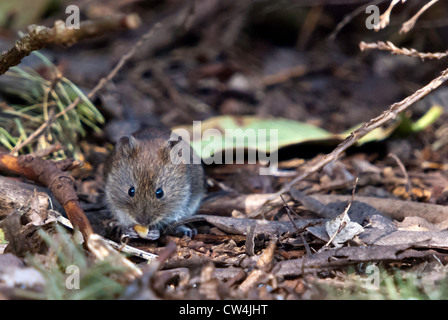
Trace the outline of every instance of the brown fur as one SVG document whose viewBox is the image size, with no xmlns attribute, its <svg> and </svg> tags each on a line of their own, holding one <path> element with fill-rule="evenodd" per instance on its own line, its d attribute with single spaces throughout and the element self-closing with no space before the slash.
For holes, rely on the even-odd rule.
<svg viewBox="0 0 448 320">
<path fill-rule="evenodd" d="M 110 208 L 124 227 L 129 227 L 136 224 L 159 228 L 171 222 L 177 221 L 184 217 L 194 214 L 198 208 L 202 197 L 205 191 L 204 174 L 202 164 L 174 164 L 170 159 L 170 152 L 177 143 L 186 145 L 185 141 L 175 142 L 169 141 L 171 131 L 151 128 L 135 133 L 131 136 L 121 138 L 105 163 L 105 188 L 106 200 Z M 163 198 L 157 199 L 155 194 L 157 188 L 162 188 L 164 193 Z M 135 186 L 135 197 L 129 197 L 128 191 L 131 186 Z M 190 146 L 187 146 L 193 156 L 193 151 Z"/>
</svg>

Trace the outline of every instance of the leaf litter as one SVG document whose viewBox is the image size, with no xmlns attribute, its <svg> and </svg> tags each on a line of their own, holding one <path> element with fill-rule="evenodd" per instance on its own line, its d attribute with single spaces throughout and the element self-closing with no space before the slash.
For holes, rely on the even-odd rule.
<svg viewBox="0 0 448 320">
<path fill-rule="evenodd" d="M 115 286 L 115 297 L 157 299 L 279 299 L 321 297 L 310 284 L 337 278 L 343 270 L 371 263 L 379 264 L 386 268 L 416 268 L 429 263 L 446 264 L 447 232 L 446 196 L 447 180 L 442 165 L 446 158 L 443 119 L 438 132 L 430 127 L 441 115 L 441 108 L 422 126 L 419 120 L 410 126 L 410 131 L 421 131 L 424 141 L 435 142 L 431 147 L 408 137 L 385 142 L 405 163 L 409 175 L 406 179 L 395 163 L 385 160 L 378 145 L 350 153 L 299 183 L 280 199 L 275 200 L 262 213 L 255 210 L 276 190 L 309 164 L 320 159 L 325 151 L 325 143 L 317 143 L 297 133 L 324 126 L 326 131 L 316 130 L 319 140 L 329 139 L 329 132 L 342 132 L 375 115 L 374 105 L 381 109 L 403 93 L 394 84 L 404 82 L 407 89 L 414 76 L 396 80 L 395 68 L 405 69 L 414 74 L 415 65 L 398 64 L 385 71 L 384 56 L 372 56 L 374 73 L 343 54 L 306 54 L 274 45 L 267 50 L 254 47 L 265 55 L 258 61 L 266 70 L 249 70 L 247 55 L 235 58 L 234 49 L 241 50 L 234 41 L 242 30 L 256 31 L 259 16 L 255 10 L 248 16 L 247 26 L 215 27 L 204 33 L 189 33 L 202 45 L 182 48 L 176 46 L 179 35 L 172 35 L 164 28 L 144 53 L 159 51 L 158 66 L 149 65 L 147 57 L 139 59 L 121 75 L 125 81 L 117 81 L 100 100 L 110 117 L 102 137 L 100 133 L 94 138 L 105 141 L 101 150 L 88 144 L 80 144 L 83 156 L 91 166 L 75 172 L 79 196 L 96 233 L 104 235 L 109 231 L 110 216 L 101 203 L 101 166 L 114 135 L 122 134 L 122 129 L 151 124 L 160 120 L 172 127 L 191 123 L 192 119 L 212 119 L 219 128 L 238 127 L 238 120 L 254 120 L 252 124 L 287 125 L 284 144 L 279 147 L 281 175 L 267 178 L 254 177 L 259 165 L 227 165 L 207 167 L 208 175 L 214 179 L 210 184 L 210 197 L 205 200 L 200 213 L 187 221 L 199 231 L 192 239 L 167 235 L 155 242 L 135 241 L 128 244 L 164 258 L 148 266 L 146 260 L 138 257 L 131 258 L 145 272 L 142 277 L 120 289 Z M 21 208 L 19 203 L 10 220 L 2 219 L 6 239 L 16 233 L 5 250 L 24 257 L 29 252 L 52 256 L 51 251 L 35 229 L 44 220 L 31 213 L 40 211 Z M 241 9 L 236 5 L 223 9 L 212 1 L 209 7 L 198 8 L 200 14 L 190 23 L 211 24 L 201 10 L 220 17 L 216 21 L 240 20 L 227 18 Z M 416 112 L 367 137 L 378 143 L 401 130 L 410 119 L 425 119 Z M 67 79 L 83 77 L 90 79 L 92 72 L 72 59 L 68 63 Z M 1 272 L 16 280 L 4 265 L 23 268 L 6 253 L 0 256 Z M 356 176 L 360 176 L 359 189 L 354 199 L 340 199 L 338 195 L 348 193 Z M 0 281 L 1 294 L 10 297 L 3 289 L 26 283 L 22 278 L 14 282 Z M 229 46 L 214 42 L 217 33 L 228 34 Z M 171 15 L 167 13 L 164 23 L 170 26 Z M 180 50 L 163 53 L 170 45 Z M 212 42 L 218 54 L 208 51 Z M 188 13 L 190 9 L 182 6 L 181 13 Z M 405 190 L 410 181 L 412 185 L 411 192 Z M 259 51 L 248 53 L 258 58 Z M 105 275 L 115 274 L 109 268 Z M 93 54 L 89 59 L 99 59 Z"/>
</svg>

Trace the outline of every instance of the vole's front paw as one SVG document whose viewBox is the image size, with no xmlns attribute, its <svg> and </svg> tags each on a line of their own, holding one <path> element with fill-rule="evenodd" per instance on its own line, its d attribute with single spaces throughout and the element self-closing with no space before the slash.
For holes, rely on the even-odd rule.
<svg viewBox="0 0 448 320">
<path fill-rule="evenodd" d="M 187 236 L 187 237 L 191 238 L 198 233 L 196 229 L 194 228 L 190 228 L 184 225 L 179 225 L 175 227 L 174 232 L 177 235 Z"/>
<path fill-rule="evenodd" d="M 118 221 L 114 220 L 113 220 L 108 223 L 107 224 L 105 228 L 105 233 L 106 237 L 117 242 L 120 242 L 125 232 L 123 226 L 120 225 Z"/>
</svg>

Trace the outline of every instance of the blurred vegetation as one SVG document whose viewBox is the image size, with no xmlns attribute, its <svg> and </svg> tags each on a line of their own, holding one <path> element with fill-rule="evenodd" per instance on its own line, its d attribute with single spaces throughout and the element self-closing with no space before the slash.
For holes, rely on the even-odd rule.
<svg viewBox="0 0 448 320">
<path fill-rule="evenodd" d="M 4 244 L 8 242 L 7 241 L 6 242 L 4 232 L 0 227 L 0 244 Z"/>
<path fill-rule="evenodd" d="M 124 270 L 114 266 L 113 262 L 108 260 L 100 261 L 90 261 L 81 245 L 75 243 L 71 236 L 61 227 L 56 225 L 55 232 L 51 234 L 39 229 L 40 235 L 49 249 L 44 265 L 38 255 L 29 255 L 26 259 L 27 263 L 36 269 L 43 275 L 46 284 L 42 292 L 22 291 L 22 297 L 54 300 L 71 299 L 75 300 L 92 299 L 108 299 L 117 298 L 124 289 L 124 285 L 118 282 L 119 276 Z M 65 281 L 70 282 L 69 276 L 74 275 L 67 267 L 74 266 L 76 273 L 79 269 L 79 288 L 68 289 Z"/>
<path fill-rule="evenodd" d="M 50 128 L 38 140 L 36 146 L 28 145 L 23 151 L 28 152 L 46 148 L 49 144 L 57 142 L 63 145 L 70 156 L 79 157 L 79 148 L 76 143 L 79 136 L 84 137 L 86 133 L 85 126 L 99 132 L 101 129 L 96 125 L 104 123 L 103 116 L 78 87 L 68 79 L 62 76 L 54 64 L 39 52 L 33 52 L 43 63 L 45 68 L 37 70 L 27 67 L 13 67 L 4 75 L 0 79 L 0 91 L 15 103 L 0 103 L 0 143 L 11 151 L 17 143 L 24 140 L 42 124 L 50 119 L 52 115 L 64 110 L 79 96 L 81 101 L 76 108 L 69 111 L 54 121 Z"/>
<path fill-rule="evenodd" d="M 60 0 L 41 0 L 25 1 L 21 0 L 17 1 L 10 1 L 2 0 L 0 3 L 0 28 L 8 28 L 13 29 L 22 28 L 34 23 L 38 23 L 41 19 L 59 7 L 64 1 Z"/>
<path fill-rule="evenodd" d="M 440 300 L 448 298 L 448 280 L 446 276 L 447 272 L 446 268 L 440 263 L 427 269 L 434 269 L 427 271 L 408 271 L 395 268 L 391 268 L 387 269 L 381 266 L 376 269 L 378 273 L 377 278 L 380 282 L 375 286 L 372 279 L 360 275 L 351 268 L 348 273 L 344 278 L 342 286 L 324 284 L 320 284 L 330 299 L 365 300 Z"/>
</svg>

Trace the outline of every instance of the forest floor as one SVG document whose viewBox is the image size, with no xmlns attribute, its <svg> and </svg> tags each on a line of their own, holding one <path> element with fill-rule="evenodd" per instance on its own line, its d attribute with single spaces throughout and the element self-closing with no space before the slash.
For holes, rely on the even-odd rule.
<svg viewBox="0 0 448 320">
<path fill-rule="evenodd" d="M 373 119 L 427 84 L 444 70 L 443 59 L 425 59 L 378 50 L 360 51 L 359 42 L 391 41 L 398 47 L 414 48 L 420 52 L 445 52 L 448 44 L 442 12 L 446 12 L 447 3 L 438 3 L 420 18 L 412 31 L 400 35 L 400 26 L 420 9 L 420 1 L 410 1 L 393 9 L 390 26 L 378 32 L 366 29 L 366 13 L 354 14 L 364 3 L 307 5 L 299 1 L 209 1 L 79 1 L 82 17 L 90 20 L 118 13 L 138 13 L 141 21 L 137 29 L 115 31 L 65 47 L 53 45 L 39 51 L 69 80 L 85 93 L 90 91 L 156 22 L 161 25 L 91 102 L 105 119 L 97 123 L 98 129 L 84 125 L 84 135 L 78 134 L 75 147 L 50 153 L 46 159 L 74 156 L 85 165 L 71 171 L 80 203 L 96 234 L 118 241 L 110 211 L 105 205 L 103 169 L 106 157 L 120 137 L 145 127 L 163 124 L 168 127 L 191 126 L 194 121 L 202 121 L 203 128 L 225 129 L 229 122 L 238 127 L 267 120 L 266 128 L 276 128 L 290 140 L 276 149 L 279 171 L 274 175 L 259 175 L 262 164 L 210 164 L 205 167 L 209 191 L 198 213 L 188 224 L 198 231 L 192 238 L 164 234 L 156 241 L 130 239 L 127 244 L 137 249 L 163 257 L 156 270 L 148 269 L 147 260 L 132 255 L 128 258 L 145 272 L 139 282 L 117 281 L 111 274 L 122 272 L 89 260 L 84 249 L 69 245 L 71 239 L 61 230 L 55 231 L 54 222 L 41 228 L 52 234 L 62 234 L 50 240 L 41 234 L 35 237 L 38 228 L 28 221 L 19 226 L 6 218 L 12 210 L 0 216 L 6 236 L 0 235 L 0 298 L 76 298 L 256 299 L 446 299 L 448 248 L 448 154 L 447 123 L 448 89 L 442 86 L 385 125 L 365 142 L 356 144 L 335 160 L 301 180 L 267 206 L 262 205 L 298 175 L 323 159 L 356 127 Z M 26 105 L 26 100 L 7 89 L 28 90 L 18 78 L 7 73 L 0 77 L 0 102 L 2 127 L 12 135 L 20 135 L 20 129 L 11 114 L 11 106 Z M 56 290 L 64 285 L 65 273 L 46 273 L 44 269 L 59 268 L 73 264 L 89 266 L 81 282 L 86 287 L 99 273 L 104 287 L 94 293 L 74 294 Z M 53 69 L 38 56 L 32 54 L 21 62 L 18 68 L 31 68 L 50 83 Z M 17 41 L 16 31 L 0 20 L 0 49 L 7 50 Z M 37 18 L 40 24 L 50 26 L 67 16 L 63 6 Z M 324 129 L 325 138 L 303 135 L 309 127 Z M 43 276 L 42 280 L 28 281 L 37 269 Z M 32 184 L 29 180 L 7 176 L 6 180 Z M 352 20 L 339 30 L 338 24 L 353 13 Z M 379 7 L 383 13 L 387 8 L 388 1 L 383 1 Z M 52 208 L 62 212 L 63 208 L 55 201 Z M 22 279 L 13 273 L 18 269 L 22 269 Z M 17 231 L 16 240 L 10 241 L 13 230 Z M 63 246 L 67 252 L 54 254 Z M 34 204 L 23 203 L 21 209 Z"/>
</svg>

